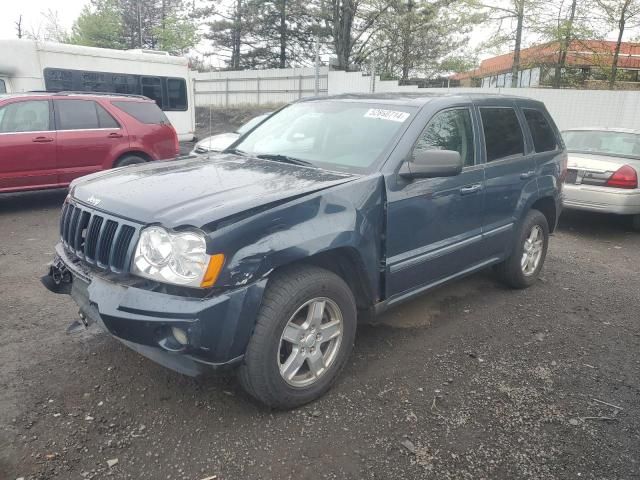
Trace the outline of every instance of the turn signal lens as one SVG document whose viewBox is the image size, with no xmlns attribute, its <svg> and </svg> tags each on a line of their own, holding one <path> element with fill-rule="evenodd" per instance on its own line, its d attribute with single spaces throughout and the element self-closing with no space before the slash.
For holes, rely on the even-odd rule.
<svg viewBox="0 0 640 480">
<path fill-rule="evenodd" d="M 638 187 L 638 178 L 636 170 L 632 167 L 628 165 L 624 165 L 613 174 L 609 179 L 606 184 L 607 186 L 617 188 L 630 189 L 634 189 Z"/>
<path fill-rule="evenodd" d="M 211 256 L 208 266 L 200 286 L 203 288 L 210 287 L 214 285 L 223 266 L 225 258 L 223 254 L 218 254 Z"/>
</svg>

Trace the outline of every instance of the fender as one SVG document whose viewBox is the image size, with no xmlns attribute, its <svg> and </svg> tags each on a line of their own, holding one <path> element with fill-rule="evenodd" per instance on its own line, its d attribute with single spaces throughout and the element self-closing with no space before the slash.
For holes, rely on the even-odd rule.
<svg viewBox="0 0 640 480">
<path fill-rule="evenodd" d="M 222 253 L 226 256 L 225 264 L 217 282 L 217 288 L 236 288 L 266 277 L 274 270 L 295 262 L 338 249 L 347 249 L 355 255 L 365 274 L 368 293 L 375 299 L 380 291 L 380 279 L 379 264 L 382 257 L 384 184 L 382 174 L 376 174 L 362 177 L 349 183 L 310 194 L 248 217 L 209 233 L 209 250 L 211 254 Z"/>
</svg>

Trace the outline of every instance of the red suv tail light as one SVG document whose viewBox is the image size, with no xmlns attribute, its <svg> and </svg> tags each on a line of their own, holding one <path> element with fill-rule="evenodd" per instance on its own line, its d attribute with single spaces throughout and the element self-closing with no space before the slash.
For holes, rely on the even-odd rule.
<svg viewBox="0 0 640 480">
<path fill-rule="evenodd" d="M 178 156 L 180 153 L 180 147 L 177 132 L 175 129 L 175 127 L 172 127 L 174 135 L 174 144 L 176 156 Z"/>
<path fill-rule="evenodd" d="M 624 165 L 613 174 L 607 181 L 606 186 L 617 188 L 630 189 L 634 189 L 638 187 L 638 178 L 637 173 L 635 169 L 628 165 Z"/>
</svg>

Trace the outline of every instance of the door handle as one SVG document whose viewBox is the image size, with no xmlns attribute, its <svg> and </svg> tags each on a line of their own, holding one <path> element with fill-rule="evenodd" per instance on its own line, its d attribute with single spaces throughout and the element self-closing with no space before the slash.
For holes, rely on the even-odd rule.
<svg viewBox="0 0 640 480">
<path fill-rule="evenodd" d="M 530 170 L 532 171 L 529 171 L 520 175 L 520 177 L 522 180 L 526 180 L 534 177 L 536 173 L 535 170 Z"/>
<path fill-rule="evenodd" d="M 123 136 L 122 134 L 115 132 L 111 132 L 113 133 L 109 133 L 108 138 L 122 138 Z"/>
<path fill-rule="evenodd" d="M 32 142 L 37 143 L 47 143 L 52 142 L 55 140 L 53 138 L 49 137 L 42 136 L 38 136 L 33 139 Z"/>
<path fill-rule="evenodd" d="M 465 186 L 460 189 L 460 194 L 463 195 L 468 195 L 476 193 L 482 190 L 482 185 L 480 184 L 472 184 L 474 185 L 469 185 Z"/>
</svg>

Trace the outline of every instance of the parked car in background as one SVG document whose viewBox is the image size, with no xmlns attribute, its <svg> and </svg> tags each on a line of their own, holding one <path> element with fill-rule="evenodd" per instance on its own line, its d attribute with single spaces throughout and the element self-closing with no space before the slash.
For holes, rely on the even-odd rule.
<svg viewBox="0 0 640 480">
<path fill-rule="evenodd" d="M 67 91 L 143 95 L 154 100 L 165 113 L 176 130 L 180 141 L 193 141 L 195 127 L 195 104 L 191 73 L 188 59 L 157 50 L 120 50 L 23 39 L 0 39 L 0 52 L 8 52 L 0 57 L 0 93 L 4 90 L 8 93 L 19 93 L 37 90 L 50 92 Z"/>
<path fill-rule="evenodd" d="M 508 286 L 525 289 L 537 282 L 561 208 L 561 180 L 566 170 L 566 154 L 559 133 L 543 104 L 529 99 L 488 95 L 386 95 L 351 95 L 303 100 L 281 109 L 216 157 L 191 157 L 162 166 L 144 165 L 86 177 L 74 182 L 63 208 L 56 256 L 43 283 L 53 292 L 70 294 L 80 307 L 82 323 L 97 323 L 129 347 L 163 365 L 191 376 L 222 367 L 236 367 L 245 390 L 268 406 L 290 409 L 316 399 L 330 388 L 344 366 L 353 347 L 357 319 L 370 317 L 449 281 L 492 266 Z"/>
<path fill-rule="evenodd" d="M 564 131 L 563 135 L 569 155 L 568 168 L 564 191 L 564 204 L 566 208 L 623 215 L 629 216 L 634 229 L 640 231 L 640 191 L 638 181 L 640 173 L 640 131 L 625 129 L 582 128 Z"/>
<path fill-rule="evenodd" d="M 140 96 L 105 94 L 80 94 L 64 93 L 32 93 L 0 95 L 0 192 L 65 187 L 75 178 L 102 170 L 155 160 L 175 158 L 179 151 L 178 137 L 170 122 L 153 100 Z"/>
<path fill-rule="evenodd" d="M 230 146 L 240 137 L 258 125 L 273 112 L 269 112 L 253 118 L 241 126 L 234 132 L 224 133 L 204 138 L 196 143 L 193 150 L 189 153 L 194 154 L 205 154 L 213 152 L 219 152 L 224 150 Z"/>
</svg>

